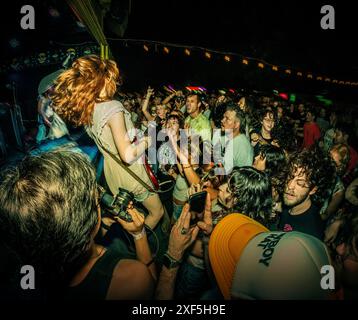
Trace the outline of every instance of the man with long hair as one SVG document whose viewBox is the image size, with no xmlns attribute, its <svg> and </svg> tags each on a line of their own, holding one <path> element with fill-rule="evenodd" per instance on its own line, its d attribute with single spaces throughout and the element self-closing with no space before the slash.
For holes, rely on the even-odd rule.
<svg viewBox="0 0 358 320">
<path fill-rule="evenodd" d="M 333 164 L 330 158 L 326 156 L 318 149 L 306 149 L 299 153 L 295 153 L 291 156 L 288 167 L 288 176 L 285 184 L 283 198 L 285 207 L 281 215 L 279 226 L 279 230 L 290 231 L 298 231 L 312 235 L 322 240 L 324 236 L 324 223 L 319 214 L 319 210 L 325 198 L 330 187 L 334 181 L 336 172 Z"/>
</svg>

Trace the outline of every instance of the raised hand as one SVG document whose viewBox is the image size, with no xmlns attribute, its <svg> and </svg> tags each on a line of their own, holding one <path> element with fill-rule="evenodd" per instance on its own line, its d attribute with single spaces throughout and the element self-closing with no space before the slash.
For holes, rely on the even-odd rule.
<svg viewBox="0 0 358 320">
<path fill-rule="evenodd" d="M 149 99 L 154 93 L 154 89 L 153 89 L 149 86 L 147 90 L 147 95 L 145 96 Z"/>
<path fill-rule="evenodd" d="M 181 214 L 178 220 L 172 228 L 169 240 L 168 249 L 168 254 L 175 259 L 179 261 L 181 260 L 186 249 L 194 242 L 197 237 L 199 230 L 197 226 L 190 228 L 190 224 L 191 214 L 189 210 L 190 205 L 186 204 L 183 209 Z"/>
<path fill-rule="evenodd" d="M 131 202 L 128 207 L 127 209 L 127 213 L 131 216 L 133 221 L 132 222 L 128 222 L 122 219 L 118 218 L 114 219 L 119 223 L 120 223 L 125 230 L 130 233 L 135 235 L 141 233 L 143 229 L 144 225 L 144 215 L 137 210 L 137 209 L 133 207 L 133 203 Z"/>
</svg>

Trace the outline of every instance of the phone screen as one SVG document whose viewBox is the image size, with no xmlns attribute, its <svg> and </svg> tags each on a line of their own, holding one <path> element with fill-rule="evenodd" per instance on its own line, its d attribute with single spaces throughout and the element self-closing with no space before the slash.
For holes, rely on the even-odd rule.
<svg viewBox="0 0 358 320">
<path fill-rule="evenodd" d="M 207 191 L 202 191 L 198 193 L 196 193 L 194 194 L 189 197 L 190 210 L 198 213 L 202 213 L 204 211 L 205 207 L 206 198 L 207 194 Z"/>
</svg>

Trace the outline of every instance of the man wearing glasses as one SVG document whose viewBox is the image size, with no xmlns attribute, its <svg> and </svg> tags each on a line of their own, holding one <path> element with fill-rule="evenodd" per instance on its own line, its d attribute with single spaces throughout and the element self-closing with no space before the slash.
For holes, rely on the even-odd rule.
<svg viewBox="0 0 358 320">
<path fill-rule="evenodd" d="M 319 209 L 323 199 L 335 175 L 335 170 L 328 158 L 324 157 L 318 150 L 305 150 L 292 156 L 288 168 L 288 176 L 284 187 L 283 200 L 285 206 L 282 213 L 279 224 L 279 229 L 287 232 L 292 231 L 297 231 L 309 234 L 323 240 L 324 236 L 324 223 L 319 214 Z"/>
</svg>

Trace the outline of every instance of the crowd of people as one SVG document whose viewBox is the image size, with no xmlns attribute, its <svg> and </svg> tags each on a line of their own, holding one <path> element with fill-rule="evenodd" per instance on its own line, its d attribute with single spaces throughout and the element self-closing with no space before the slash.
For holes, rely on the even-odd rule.
<svg viewBox="0 0 358 320">
<path fill-rule="evenodd" d="M 9 257 L 7 276 L 7 286 L 14 296 L 27 297 L 19 286 L 21 274 L 14 272 L 24 265 L 33 265 L 38 285 L 37 298 L 91 299 L 347 299 L 358 297 L 358 262 L 357 169 L 358 155 L 355 149 L 358 130 L 356 113 L 305 101 L 294 103 L 258 94 L 243 95 L 231 92 L 193 92 L 166 88 L 163 93 L 148 87 L 146 92 L 123 92 L 118 88 L 122 78 L 114 60 L 102 60 L 97 56 L 91 55 L 77 59 L 70 68 L 59 74 L 46 98 L 57 117 L 69 126 L 82 127 L 97 146 L 104 158 L 104 170 L 101 178 L 96 177 L 96 169 L 85 154 L 64 148 L 26 157 L 18 166 L 3 173 L 0 186 L 0 242 Z M 332 265 L 333 275 L 325 285 L 322 269 Z M 104 197 L 110 197 L 111 205 L 103 206 Z"/>
</svg>

